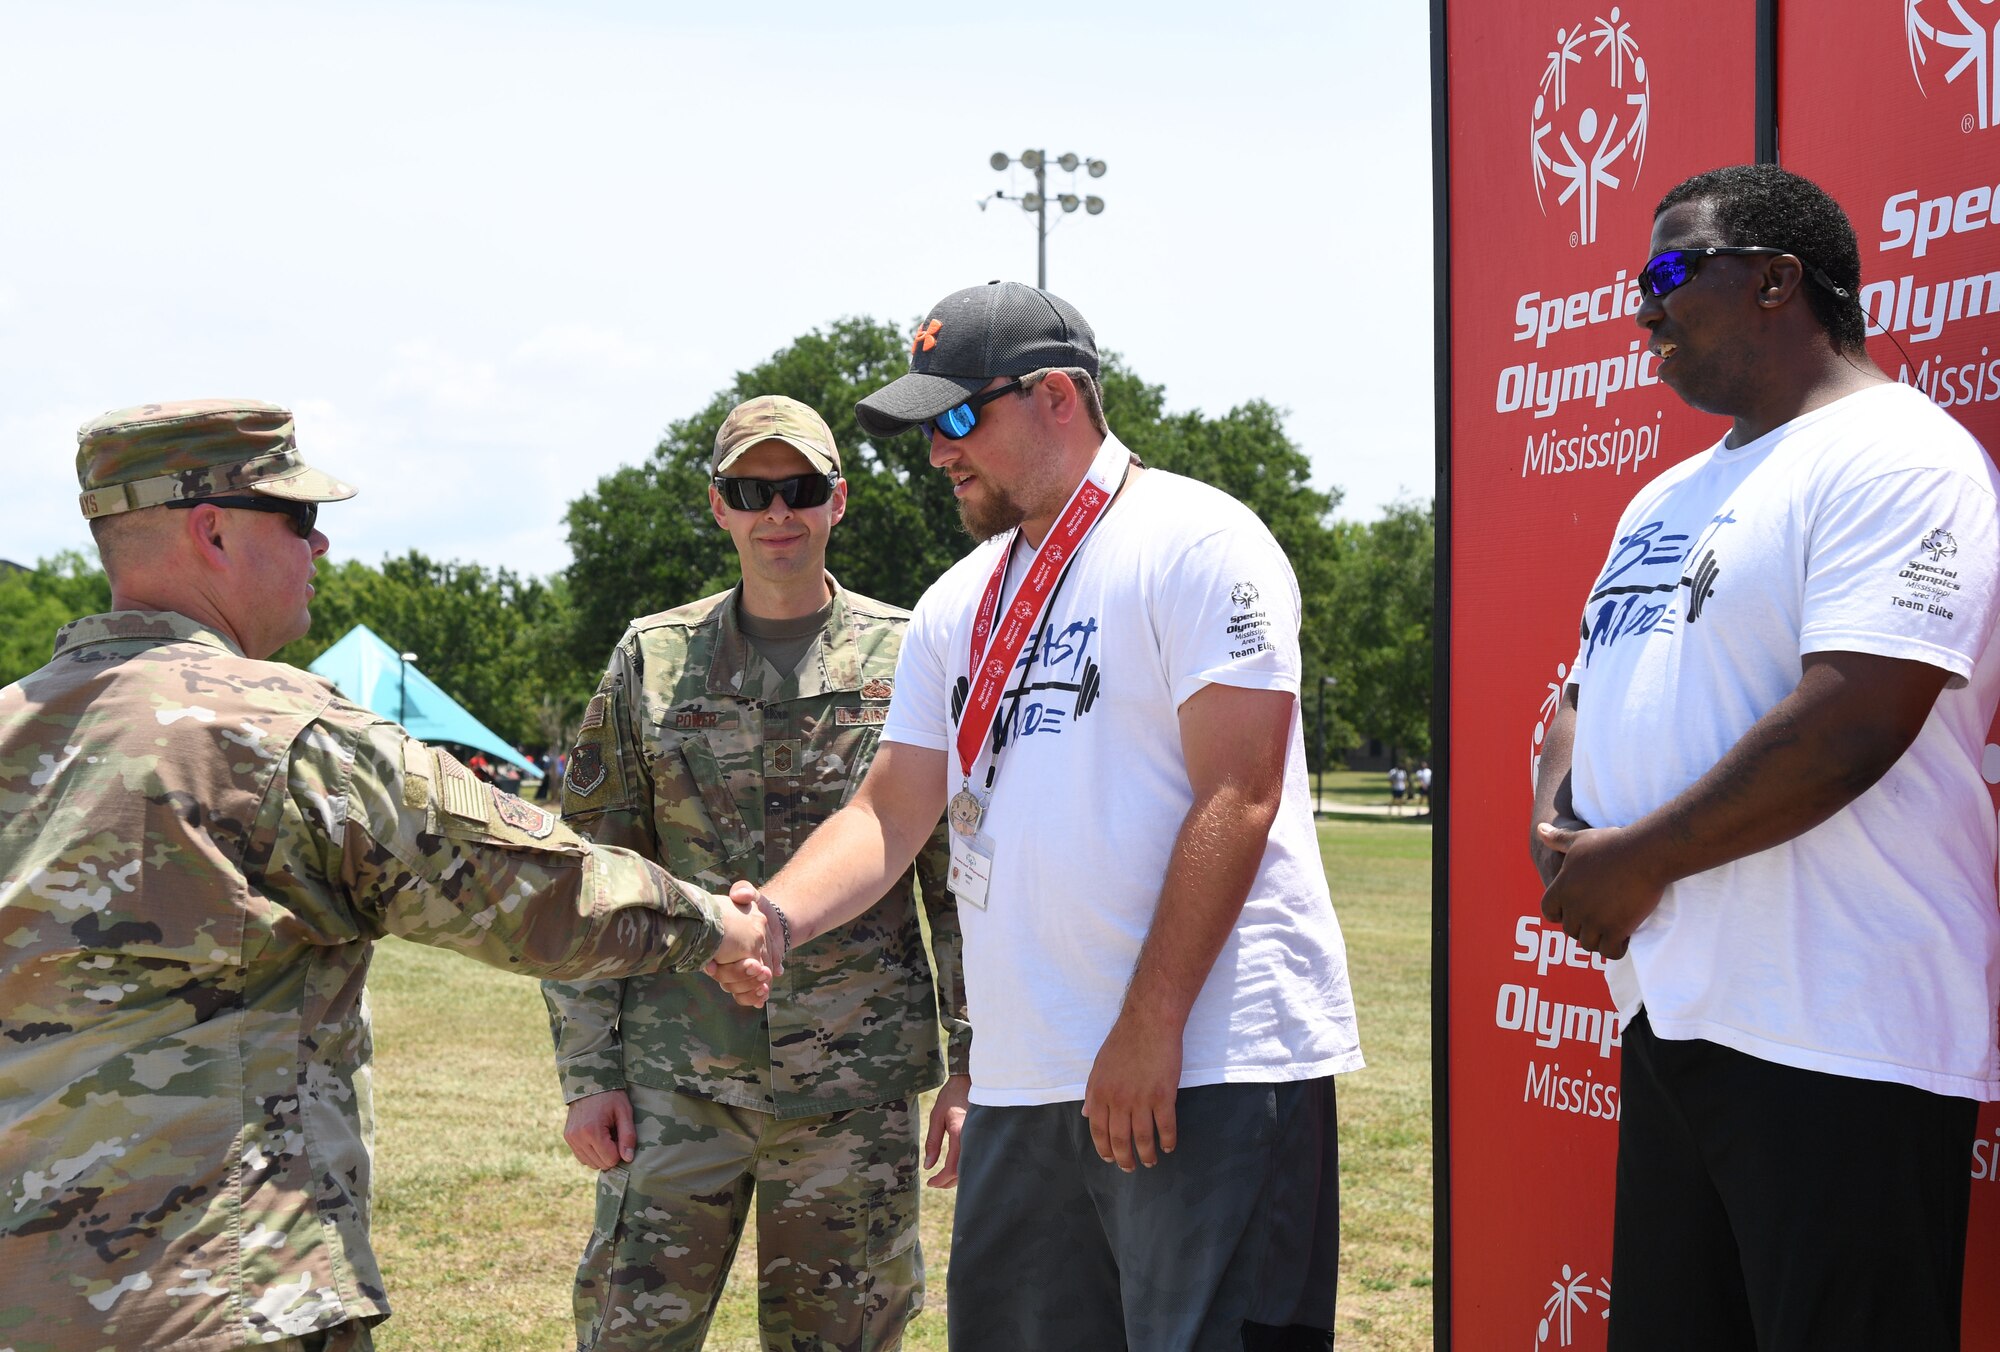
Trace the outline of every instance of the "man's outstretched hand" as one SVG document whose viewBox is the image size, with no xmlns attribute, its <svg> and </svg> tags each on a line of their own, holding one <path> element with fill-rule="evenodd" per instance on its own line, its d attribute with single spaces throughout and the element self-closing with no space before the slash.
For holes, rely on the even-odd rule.
<svg viewBox="0 0 2000 1352">
<path fill-rule="evenodd" d="M 731 887 L 730 905 L 723 907 L 724 940 L 703 970 L 740 1004 L 759 1008 L 767 1001 L 771 983 L 782 970 L 783 943 L 781 926 L 767 906 L 762 904 L 756 889 L 743 881 Z"/>
<path fill-rule="evenodd" d="M 773 908 L 754 885 L 741 879 L 732 886 L 729 899 L 732 905 L 725 909 L 725 941 L 703 970 L 740 1004 L 760 1008 L 768 998 L 772 982 L 782 973 L 785 953 L 784 928 Z M 740 930 L 744 938 L 740 945 L 733 945 L 731 935 Z"/>
</svg>

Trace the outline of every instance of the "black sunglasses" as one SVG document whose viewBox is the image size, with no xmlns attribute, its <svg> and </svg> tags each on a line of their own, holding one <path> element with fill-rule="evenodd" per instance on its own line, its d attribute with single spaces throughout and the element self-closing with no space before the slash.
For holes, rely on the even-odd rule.
<svg viewBox="0 0 2000 1352">
<path fill-rule="evenodd" d="M 309 539 L 315 528 L 319 502 L 301 502 L 262 496 L 215 496 L 170 501 L 167 506 L 178 509 L 190 509 L 201 505 L 205 505 L 282 514 L 289 518 L 292 531 L 302 539 Z"/>
<path fill-rule="evenodd" d="M 1022 378 L 1016 378 L 995 388 L 972 395 L 966 400 L 934 418 L 921 421 L 918 425 L 928 438 L 934 431 L 950 440 L 958 440 L 967 435 L 978 423 L 977 410 L 991 401 L 1022 388 Z"/>
<path fill-rule="evenodd" d="M 725 503 L 735 510 L 757 512 L 766 510 L 775 496 L 781 496 L 791 509 L 816 508 L 828 502 L 840 477 L 836 474 L 811 474 L 775 480 L 719 475 L 712 476 L 712 482 Z"/>
<path fill-rule="evenodd" d="M 1691 280 L 1700 262 L 1705 258 L 1720 255 L 1782 255 L 1791 251 L 1767 246 L 1710 246 L 1701 248 L 1668 250 L 1655 256 L 1641 269 L 1638 280 L 1643 291 L 1654 299 L 1662 298 Z M 1812 279 L 1837 297 L 1847 299 L 1851 293 L 1837 285 L 1820 269 L 1801 259 L 1801 264 Z"/>
</svg>

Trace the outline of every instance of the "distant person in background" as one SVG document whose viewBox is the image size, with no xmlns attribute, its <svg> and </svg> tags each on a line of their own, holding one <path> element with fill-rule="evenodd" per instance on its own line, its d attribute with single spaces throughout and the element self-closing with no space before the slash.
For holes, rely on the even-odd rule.
<svg viewBox="0 0 2000 1352">
<path fill-rule="evenodd" d="M 1392 815 L 1400 813 L 1408 792 L 1409 780 L 1407 771 L 1399 764 L 1392 764 L 1387 773 L 1388 785 L 1391 797 L 1391 807 Z"/>
<path fill-rule="evenodd" d="M 608 977 L 763 953 L 764 916 L 739 911 L 625 851 L 587 845 L 546 811 L 479 784 L 462 764 L 269 655 L 307 632 L 316 563 L 329 547 L 317 510 L 356 491 L 304 463 L 286 410 L 246 400 L 154 404 L 106 415 L 82 429 L 76 467 L 115 609 L 64 626 L 49 664 L 0 692 L 0 1327 L 0 1342 L 21 1349 L 358 1352 L 390 1309 L 369 1240 L 369 1025 L 363 991 L 374 940 L 390 933 L 536 976 Z"/>
<path fill-rule="evenodd" d="M 1432 771 L 1426 760 L 1419 764 L 1412 777 L 1413 788 L 1418 802 L 1428 811 L 1432 779 Z"/>
<path fill-rule="evenodd" d="M 898 870 L 885 902 L 862 921 L 800 942 L 769 1005 L 742 1009 L 698 976 L 547 984 L 562 1094 L 571 1103 L 564 1137 L 580 1161 L 600 1171 L 598 1216 L 576 1279 L 578 1347 L 653 1352 L 701 1347 L 749 1213 L 756 1211 L 759 1320 L 767 1349 L 895 1348 L 924 1295 L 919 1216 L 918 1095 L 946 1080 L 938 1022 L 942 995 L 952 1077 L 930 1116 L 930 1154 L 950 1144 L 941 1184 L 954 1180 L 969 1048 L 958 956 L 959 918 L 944 884 L 946 854 L 941 835 Z M 564 784 L 564 817 L 597 840 L 626 846 L 708 887 L 774 871 L 853 794 L 878 747 L 908 613 L 841 588 L 824 568 L 829 537 L 847 509 L 839 451 L 823 418 L 798 400 L 766 395 L 737 406 L 718 430 L 707 505 L 738 554 L 742 580 L 727 592 L 632 622 L 584 716 Z M 935 982 L 920 923 L 918 881 L 938 965 Z"/>
<path fill-rule="evenodd" d="M 1980 766 L 2000 687 L 1995 598 L 2000 586 L 2000 479 L 1978 443 L 1922 393 L 1887 377 L 1866 354 L 1859 243 L 1842 209 L 1816 185 L 1771 164 L 1716 169 L 1676 185 L 1658 204 L 1636 314 L 1664 383 L 1692 407 L 1733 420 L 1725 437 L 1642 485 L 1624 511 L 1581 612 L 1579 652 L 1544 746 L 1531 838 L 1547 919 L 1610 962 L 1606 975 L 1624 1025 L 1609 1344 L 1613 1352 L 1754 1348 L 1762 1352 L 1940 1352 L 1958 1347 L 1971 1154 L 1979 1103 L 2000 1097 L 1994 1014 L 2000 991 L 2000 912 L 1995 893 L 1996 818 Z"/>
</svg>

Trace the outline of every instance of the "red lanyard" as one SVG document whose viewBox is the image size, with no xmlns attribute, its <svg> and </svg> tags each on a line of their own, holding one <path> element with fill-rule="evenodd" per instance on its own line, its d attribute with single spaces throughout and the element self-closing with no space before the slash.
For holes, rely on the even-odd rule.
<svg viewBox="0 0 2000 1352">
<path fill-rule="evenodd" d="M 1109 453 L 1115 449 L 1118 462 L 1130 463 L 1123 447 L 1107 439 L 1107 444 L 1041 544 L 996 633 L 994 626 L 1013 544 L 1010 538 L 982 595 L 971 634 L 968 670 L 973 680 L 957 733 L 956 744 L 963 774 L 969 778 L 997 714 L 1003 687 L 1027 639 L 1036 629 L 1043 611 L 1065 568 L 1110 503 L 1117 486 L 1098 482 L 1108 476 Z"/>
</svg>

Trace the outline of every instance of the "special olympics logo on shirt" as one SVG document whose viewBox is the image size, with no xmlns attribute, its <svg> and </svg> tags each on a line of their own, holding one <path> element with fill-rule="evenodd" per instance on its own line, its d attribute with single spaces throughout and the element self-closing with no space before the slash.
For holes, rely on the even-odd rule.
<svg viewBox="0 0 2000 1352">
<path fill-rule="evenodd" d="M 1928 64 L 1933 50 L 1947 57 L 1955 53 L 1958 57 L 1944 72 L 1944 84 L 1950 85 L 1969 72 L 1971 77 L 1965 82 L 1973 96 L 1974 112 L 1964 114 L 1959 125 L 1964 132 L 1990 128 L 2000 116 L 2000 13 L 1989 23 L 1976 18 L 1961 0 L 1904 0 L 1904 27 L 1911 69 L 1920 91 L 1928 98 L 1922 67 Z M 1934 24 L 1923 10 L 1927 2 L 1940 21 Z M 1979 0 L 1982 5 L 1991 6 L 1995 0 Z"/>
<path fill-rule="evenodd" d="M 1929 553 L 1934 563 L 1955 556 L 1958 551 L 1954 537 L 1942 528 L 1931 530 L 1920 542 L 1920 547 Z"/>
<path fill-rule="evenodd" d="M 1245 582 L 1239 582 L 1233 586 L 1230 594 L 1232 602 L 1239 607 L 1248 607 L 1256 601 L 1260 593 L 1253 583 Z"/>
<path fill-rule="evenodd" d="M 1556 197 L 1557 207 L 1576 202 L 1577 229 L 1571 232 L 1571 246 L 1588 245 L 1597 240 L 1600 189 L 1626 187 L 1636 182 L 1642 167 L 1649 124 L 1650 87 L 1646 63 L 1618 6 L 1605 17 L 1556 29 L 1554 49 L 1548 52 L 1531 118 L 1531 161 L 1538 204 L 1546 216 L 1549 208 L 1543 194 L 1553 178 L 1565 181 Z"/>
</svg>

